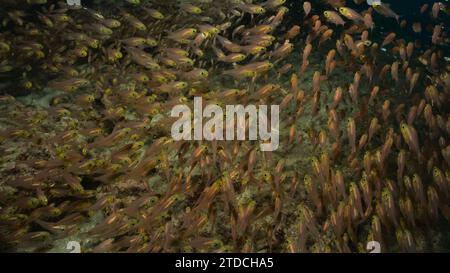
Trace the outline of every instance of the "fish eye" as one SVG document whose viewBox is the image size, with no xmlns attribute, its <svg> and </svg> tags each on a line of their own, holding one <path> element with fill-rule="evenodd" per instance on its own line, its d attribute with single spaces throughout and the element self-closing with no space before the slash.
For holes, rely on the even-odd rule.
<svg viewBox="0 0 450 273">
<path fill-rule="evenodd" d="M 24 83 L 24 88 L 29 89 L 32 87 L 32 83 L 28 81 Z"/>
<path fill-rule="evenodd" d="M 51 214 L 55 216 L 59 216 L 61 214 L 61 210 L 57 208 L 53 208 L 55 209 L 52 209 Z"/>
</svg>

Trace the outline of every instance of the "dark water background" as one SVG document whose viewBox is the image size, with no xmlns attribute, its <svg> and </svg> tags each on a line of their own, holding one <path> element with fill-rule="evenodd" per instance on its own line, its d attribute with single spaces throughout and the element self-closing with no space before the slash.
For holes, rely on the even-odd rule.
<svg viewBox="0 0 450 273">
<path fill-rule="evenodd" d="M 430 4 L 430 10 L 432 4 L 438 0 L 383 0 L 382 2 L 390 5 L 392 9 L 404 18 L 419 17 L 420 13 L 419 10 L 422 5 L 426 3 Z M 124 0 L 81 0 L 83 6 L 91 7 L 95 7 L 95 5 L 99 4 L 114 5 L 115 1 L 119 5 L 126 2 Z M 289 7 L 291 11 L 290 16 L 296 16 L 297 11 L 299 16 L 302 12 L 302 6 L 304 1 L 296 0 L 287 0 L 285 5 Z M 356 5 L 353 0 L 347 0 L 346 2 L 348 7 L 357 7 L 367 9 L 367 4 L 363 3 L 360 5 Z M 320 7 L 331 6 L 322 4 L 325 1 L 319 0 L 309 0 L 312 4 L 314 11 L 314 7 Z M 445 3 L 449 5 L 448 1 L 441 0 Z M 253 1 L 259 3 L 265 1 Z M 49 0 L 48 2 L 50 3 L 55 1 Z M 212 0 L 215 1 L 222 1 L 220 0 Z"/>
<path fill-rule="evenodd" d="M 383 35 L 387 32 L 396 32 L 401 33 L 400 37 L 407 39 L 420 39 L 426 42 L 431 37 L 431 33 L 427 33 L 424 30 L 421 35 L 412 32 L 411 25 L 414 22 L 421 22 L 424 26 L 437 24 L 431 20 L 430 16 L 424 16 L 419 12 L 423 4 L 428 3 L 429 7 L 427 12 L 431 12 L 431 7 L 437 0 L 385 0 L 381 3 L 389 4 L 392 10 L 397 13 L 400 17 L 399 21 L 406 20 L 409 26 L 405 29 L 401 29 L 397 21 L 393 18 L 386 18 L 373 11 L 373 17 L 376 27 L 372 33 L 372 35 Z M 293 0 L 287 0 L 286 3 L 290 10 L 287 20 L 293 23 L 300 23 L 303 19 L 303 1 Z M 331 10 L 332 6 L 322 3 L 325 1 L 317 0 L 311 0 L 313 9 L 312 13 L 322 16 L 323 10 Z M 348 7 L 353 8 L 359 12 L 368 9 L 368 5 L 364 3 L 356 5 L 353 0 L 347 0 L 346 3 Z M 446 25 L 448 25 L 450 18 L 441 13 L 441 15 L 446 17 L 447 21 Z"/>
</svg>

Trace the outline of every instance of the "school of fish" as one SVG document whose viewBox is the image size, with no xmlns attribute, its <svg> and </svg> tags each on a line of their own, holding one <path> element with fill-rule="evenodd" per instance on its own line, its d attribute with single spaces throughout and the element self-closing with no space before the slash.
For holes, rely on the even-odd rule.
<svg viewBox="0 0 450 273">
<path fill-rule="evenodd" d="M 366 242 L 379 241 L 383 252 L 441 251 L 450 249 L 450 121 L 449 6 L 444 2 L 431 1 L 416 7 L 417 15 L 411 18 L 398 13 L 385 2 L 370 6 L 363 0 L 288 1 L 284 0 L 182 0 L 148 1 L 140 0 L 108 1 L 81 7 L 68 6 L 65 1 L 37 0 L 0 0 L 0 250 L 45 252 L 51 250 L 55 241 L 77 235 L 85 252 L 367 252 Z M 194 97 L 203 97 L 204 104 L 231 105 L 280 105 L 280 147 L 272 152 L 260 151 L 260 141 L 175 141 L 171 136 L 171 109 L 180 103 L 192 106 Z M 98 214 L 102 217 L 89 231 L 79 228 Z"/>
</svg>

